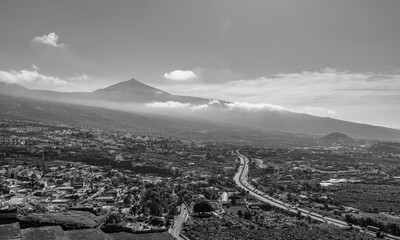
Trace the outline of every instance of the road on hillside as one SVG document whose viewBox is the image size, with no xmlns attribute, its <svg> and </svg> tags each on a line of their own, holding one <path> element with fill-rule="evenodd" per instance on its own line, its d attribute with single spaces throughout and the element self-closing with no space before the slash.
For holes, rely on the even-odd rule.
<svg viewBox="0 0 400 240">
<path fill-rule="evenodd" d="M 296 214 L 300 212 L 301 216 L 309 217 L 319 222 L 333 224 L 339 227 L 344 227 L 348 228 L 348 223 L 337 219 L 322 216 L 322 215 L 305 209 L 299 208 L 295 206 L 281 201 L 270 196 L 263 192 L 258 190 L 248 183 L 249 159 L 237 151 L 237 154 L 240 160 L 240 165 L 237 172 L 234 177 L 235 183 L 241 188 L 249 192 L 250 195 L 263 202 L 279 208 Z M 396 237 L 392 235 L 386 235 L 386 239 L 394 239 L 399 240 L 400 237 Z M 375 235 L 375 232 L 364 230 L 365 232 L 370 234 Z M 361 230 L 361 227 L 353 225 L 353 229 L 354 228 Z"/>
<path fill-rule="evenodd" d="M 180 236 L 181 231 L 183 223 L 185 222 L 188 216 L 188 209 L 186 205 L 184 204 L 182 204 L 180 208 L 181 208 L 181 210 L 179 216 L 175 220 L 173 226 L 169 229 L 169 233 L 176 239 L 181 240 L 186 240 Z"/>
</svg>

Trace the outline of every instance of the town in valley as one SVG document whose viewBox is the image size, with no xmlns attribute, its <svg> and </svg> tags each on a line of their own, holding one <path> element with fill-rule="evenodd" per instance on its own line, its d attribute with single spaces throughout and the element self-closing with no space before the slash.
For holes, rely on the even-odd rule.
<svg viewBox="0 0 400 240">
<path fill-rule="evenodd" d="M 399 225 L 400 210 L 399 206 L 400 154 L 394 151 L 389 152 L 391 144 L 377 141 L 355 140 L 343 134 L 333 133 L 315 140 L 315 145 L 303 146 L 274 146 L 266 147 L 217 141 L 189 141 L 163 136 L 149 136 L 123 131 L 110 131 L 39 122 L 12 120 L 3 120 L 0 124 L 1 143 L 0 148 L 0 197 L 1 201 L 0 216 L 0 231 L 22 238 L 26 235 L 31 235 L 43 228 L 52 228 L 54 232 L 71 237 L 81 234 L 97 234 L 105 239 L 119 239 L 125 234 L 152 234 L 164 239 L 182 238 L 187 239 L 261 239 L 268 235 L 270 239 L 290 239 L 297 235 L 312 239 L 323 239 L 334 235 L 338 239 L 373 239 L 377 236 L 395 237 L 400 234 Z"/>
</svg>

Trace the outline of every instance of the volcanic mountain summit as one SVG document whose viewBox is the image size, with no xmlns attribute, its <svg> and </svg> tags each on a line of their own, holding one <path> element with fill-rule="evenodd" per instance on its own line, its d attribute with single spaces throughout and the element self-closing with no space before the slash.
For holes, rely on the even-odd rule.
<svg viewBox="0 0 400 240">
<path fill-rule="evenodd" d="M 115 84 L 103 89 L 96 90 L 90 94 L 92 98 L 111 101 L 122 102 L 146 103 L 149 102 L 165 102 L 170 101 L 182 103 L 189 103 L 193 105 L 201 104 L 205 104 L 210 101 L 207 99 L 199 98 L 187 96 L 174 95 L 162 90 L 152 87 L 141 82 L 135 79 L 130 80 L 126 81 Z"/>
<path fill-rule="evenodd" d="M 129 80 L 115 84 L 103 89 L 99 89 L 90 94 L 92 97 L 110 101 L 127 102 L 134 102 L 143 103 L 151 101 L 167 101 L 174 96 L 166 92 L 147 85 L 134 79 Z"/>
</svg>

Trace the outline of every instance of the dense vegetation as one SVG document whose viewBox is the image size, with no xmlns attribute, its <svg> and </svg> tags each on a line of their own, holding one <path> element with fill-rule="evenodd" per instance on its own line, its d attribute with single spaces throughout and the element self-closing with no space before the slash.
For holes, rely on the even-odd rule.
<svg viewBox="0 0 400 240">
<path fill-rule="evenodd" d="M 344 184 L 336 187 L 337 191 L 333 192 L 333 199 L 341 204 L 346 206 L 350 206 L 367 212 L 391 212 L 400 213 L 400 191 L 398 186 L 386 185 L 364 184 L 357 184 L 356 186 L 353 184 Z"/>
<path fill-rule="evenodd" d="M 248 239 L 259 240 L 285 240 L 289 239 L 294 240 L 343 240 L 347 239 L 358 240 L 364 240 L 375 239 L 374 237 L 357 232 L 354 230 L 344 230 L 334 226 L 326 224 L 316 225 L 311 225 L 304 222 L 296 225 L 280 225 L 283 227 L 261 228 L 255 228 L 253 224 L 248 227 L 250 228 L 234 227 L 230 221 L 212 220 L 205 222 L 198 222 L 198 224 L 192 225 L 185 235 L 191 239 L 206 240 L 210 239 L 217 240 L 233 239 L 242 240 Z"/>
<path fill-rule="evenodd" d="M 399 236 L 400 234 L 400 226 L 399 221 L 391 221 L 387 219 L 381 220 L 375 218 L 369 217 L 365 217 L 359 216 L 355 214 L 346 214 L 345 217 L 346 221 L 349 223 L 361 226 L 365 226 L 364 227 L 368 225 L 378 227 L 381 231 L 389 233 L 395 235 Z"/>
</svg>

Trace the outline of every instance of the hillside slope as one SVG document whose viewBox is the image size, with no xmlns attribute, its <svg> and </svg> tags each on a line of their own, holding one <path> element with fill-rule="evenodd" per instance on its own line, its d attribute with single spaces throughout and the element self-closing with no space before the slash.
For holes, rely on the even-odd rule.
<svg viewBox="0 0 400 240">
<path fill-rule="evenodd" d="M 159 89 L 144 84 L 134 79 L 127 80 L 93 92 L 82 93 L 78 92 L 72 93 L 38 90 L 32 90 L 13 84 L 0 83 L 0 95 L 9 96 L 15 96 L 46 101 L 68 103 L 72 103 L 78 105 L 94 106 L 137 113 L 141 111 L 156 113 L 159 117 L 163 115 L 169 118 L 173 117 L 176 121 L 189 118 L 193 121 L 195 118 L 199 122 L 209 121 L 224 124 L 232 124 L 239 126 L 256 130 L 271 131 L 278 131 L 292 133 L 302 133 L 322 136 L 334 132 L 341 132 L 353 138 L 400 141 L 400 130 L 351 122 L 330 118 L 319 117 L 315 116 L 287 111 L 270 109 L 261 109 L 251 110 L 243 108 L 236 108 L 232 107 L 232 103 L 225 101 L 211 101 L 208 99 L 185 96 L 174 95 Z M 150 107 L 148 105 L 155 102 L 160 106 L 167 105 L 167 107 Z M 175 105 L 180 102 L 183 107 L 177 108 L 171 108 L 170 105 Z M 163 127 L 159 124 L 156 129 L 161 132 Z M 201 110 L 192 110 L 199 106 Z M 126 120 L 120 119 L 120 124 Z M 151 116 L 149 122 L 153 120 Z"/>
<path fill-rule="evenodd" d="M 0 120 L 17 120 L 36 121 L 55 124 L 65 124 L 73 126 L 104 129 L 104 130 L 125 131 L 138 134 L 145 134 L 159 136 L 176 137 L 183 140 L 194 141 L 198 140 L 205 141 L 212 140 L 244 144 L 279 146 L 293 146 L 314 145 L 315 137 L 307 135 L 297 135 L 278 132 L 273 132 L 255 131 L 234 125 L 224 124 L 187 117 L 175 117 L 146 113 L 134 113 L 122 111 L 112 110 L 106 108 L 83 106 L 72 104 L 50 102 L 41 100 L 34 100 L 27 98 L 0 95 Z"/>
</svg>

